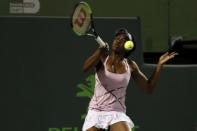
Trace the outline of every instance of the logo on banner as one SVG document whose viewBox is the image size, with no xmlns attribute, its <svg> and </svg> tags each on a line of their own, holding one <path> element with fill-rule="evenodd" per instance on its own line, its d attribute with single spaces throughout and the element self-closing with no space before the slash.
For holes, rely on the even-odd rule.
<svg viewBox="0 0 197 131">
<path fill-rule="evenodd" d="M 86 83 L 81 83 L 77 85 L 78 89 L 79 89 L 76 95 L 78 97 L 82 97 L 86 98 L 91 99 L 93 95 L 95 84 L 95 76 L 93 75 L 89 75 L 86 79 Z M 86 115 L 86 113 L 85 113 L 81 115 L 81 118 L 82 120 L 85 119 Z"/>
<path fill-rule="evenodd" d="M 90 75 L 86 78 L 86 82 L 84 83 L 77 84 L 78 91 L 77 92 L 76 97 L 81 97 L 91 99 L 92 96 L 94 91 L 95 83 L 95 77 L 94 75 Z M 67 126 L 65 127 L 57 127 L 49 128 L 48 131 L 79 131 L 81 130 L 80 127 Z M 81 120 L 84 120 L 86 116 L 86 113 L 81 114 Z"/>
<path fill-rule="evenodd" d="M 9 8 L 9 12 L 12 14 L 35 14 L 39 12 L 40 8 L 40 4 L 39 0 L 11 0 Z"/>
</svg>

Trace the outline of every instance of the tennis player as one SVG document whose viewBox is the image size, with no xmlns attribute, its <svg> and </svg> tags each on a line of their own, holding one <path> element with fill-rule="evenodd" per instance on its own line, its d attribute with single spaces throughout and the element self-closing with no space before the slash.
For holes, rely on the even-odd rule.
<svg viewBox="0 0 197 131">
<path fill-rule="evenodd" d="M 129 51 L 124 48 L 124 43 L 129 40 L 135 41 L 132 38 L 131 34 L 125 28 L 121 28 L 116 31 L 114 40 L 113 41 L 111 51 L 112 52 L 108 53 L 108 45 L 104 46 L 100 46 L 84 63 L 83 70 L 85 72 L 91 69 L 95 69 L 95 78 L 96 80 L 94 93 L 89 104 L 88 111 L 85 121 L 83 125 L 83 131 L 101 131 L 105 129 L 112 131 L 131 131 L 134 126 L 134 124 L 130 118 L 126 114 L 125 98 L 126 92 L 127 87 L 131 77 L 133 78 L 135 82 L 147 92 L 150 93 L 152 92 L 154 88 L 159 75 L 163 64 L 174 57 L 178 54 L 176 52 L 168 53 L 168 52 L 164 54 L 159 58 L 158 63 L 155 69 L 149 79 L 141 72 L 138 66 L 134 61 L 129 59 L 128 57 L 132 52 L 135 48 L 135 47 Z M 134 42 L 134 46 L 136 43 Z"/>
</svg>

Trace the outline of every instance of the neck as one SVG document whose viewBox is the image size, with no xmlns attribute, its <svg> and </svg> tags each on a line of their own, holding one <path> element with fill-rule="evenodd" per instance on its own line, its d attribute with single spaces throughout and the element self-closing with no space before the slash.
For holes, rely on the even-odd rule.
<svg viewBox="0 0 197 131">
<path fill-rule="evenodd" d="M 115 54 L 117 53 L 112 52 L 110 56 L 112 63 L 112 65 L 115 65 L 119 63 L 124 59 L 123 55 Z"/>
<path fill-rule="evenodd" d="M 110 56 L 112 63 L 111 68 L 113 73 L 114 72 L 115 74 L 116 70 L 116 65 L 120 63 L 124 58 L 123 55 L 118 54 L 114 52 L 112 52 Z"/>
<path fill-rule="evenodd" d="M 111 57 L 112 60 L 114 64 L 117 63 L 121 62 L 124 58 L 124 56 L 116 53 L 114 52 L 112 52 L 110 57 Z"/>
</svg>

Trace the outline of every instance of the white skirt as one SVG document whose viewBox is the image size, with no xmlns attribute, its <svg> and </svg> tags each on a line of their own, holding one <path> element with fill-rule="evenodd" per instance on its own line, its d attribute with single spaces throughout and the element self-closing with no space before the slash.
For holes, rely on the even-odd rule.
<svg viewBox="0 0 197 131">
<path fill-rule="evenodd" d="M 90 128 L 94 126 L 95 127 L 99 129 L 108 129 L 108 126 L 121 121 L 126 121 L 130 129 L 132 129 L 134 127 L 134 123 L 132 121 L 124 112 L 110 111 L 102 111 L 100 112 L 92 110 L 89 110 L 85 119 L 85 122 L 84 122 L 82 130 L 85 131 Z"/>
</svg>

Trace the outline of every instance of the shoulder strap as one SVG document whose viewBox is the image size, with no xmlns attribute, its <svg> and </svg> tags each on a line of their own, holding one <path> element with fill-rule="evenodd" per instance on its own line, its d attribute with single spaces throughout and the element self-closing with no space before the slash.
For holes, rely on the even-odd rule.
<svg viewBox="0 0 197 131">
<path fill-rule="evenodd" d="M 106 65 L 107 59 L 108 61 L 109 56 L 107 56 L 106 59 L 105 59 L 103 64 Z"/>
<path fill-rule="evenodd" d="M 132 69 L 129 64 L 128 61 L 128 59 L 125 59 L 125 61 L 127 68 L 131 73 Z"/>
</svg>

